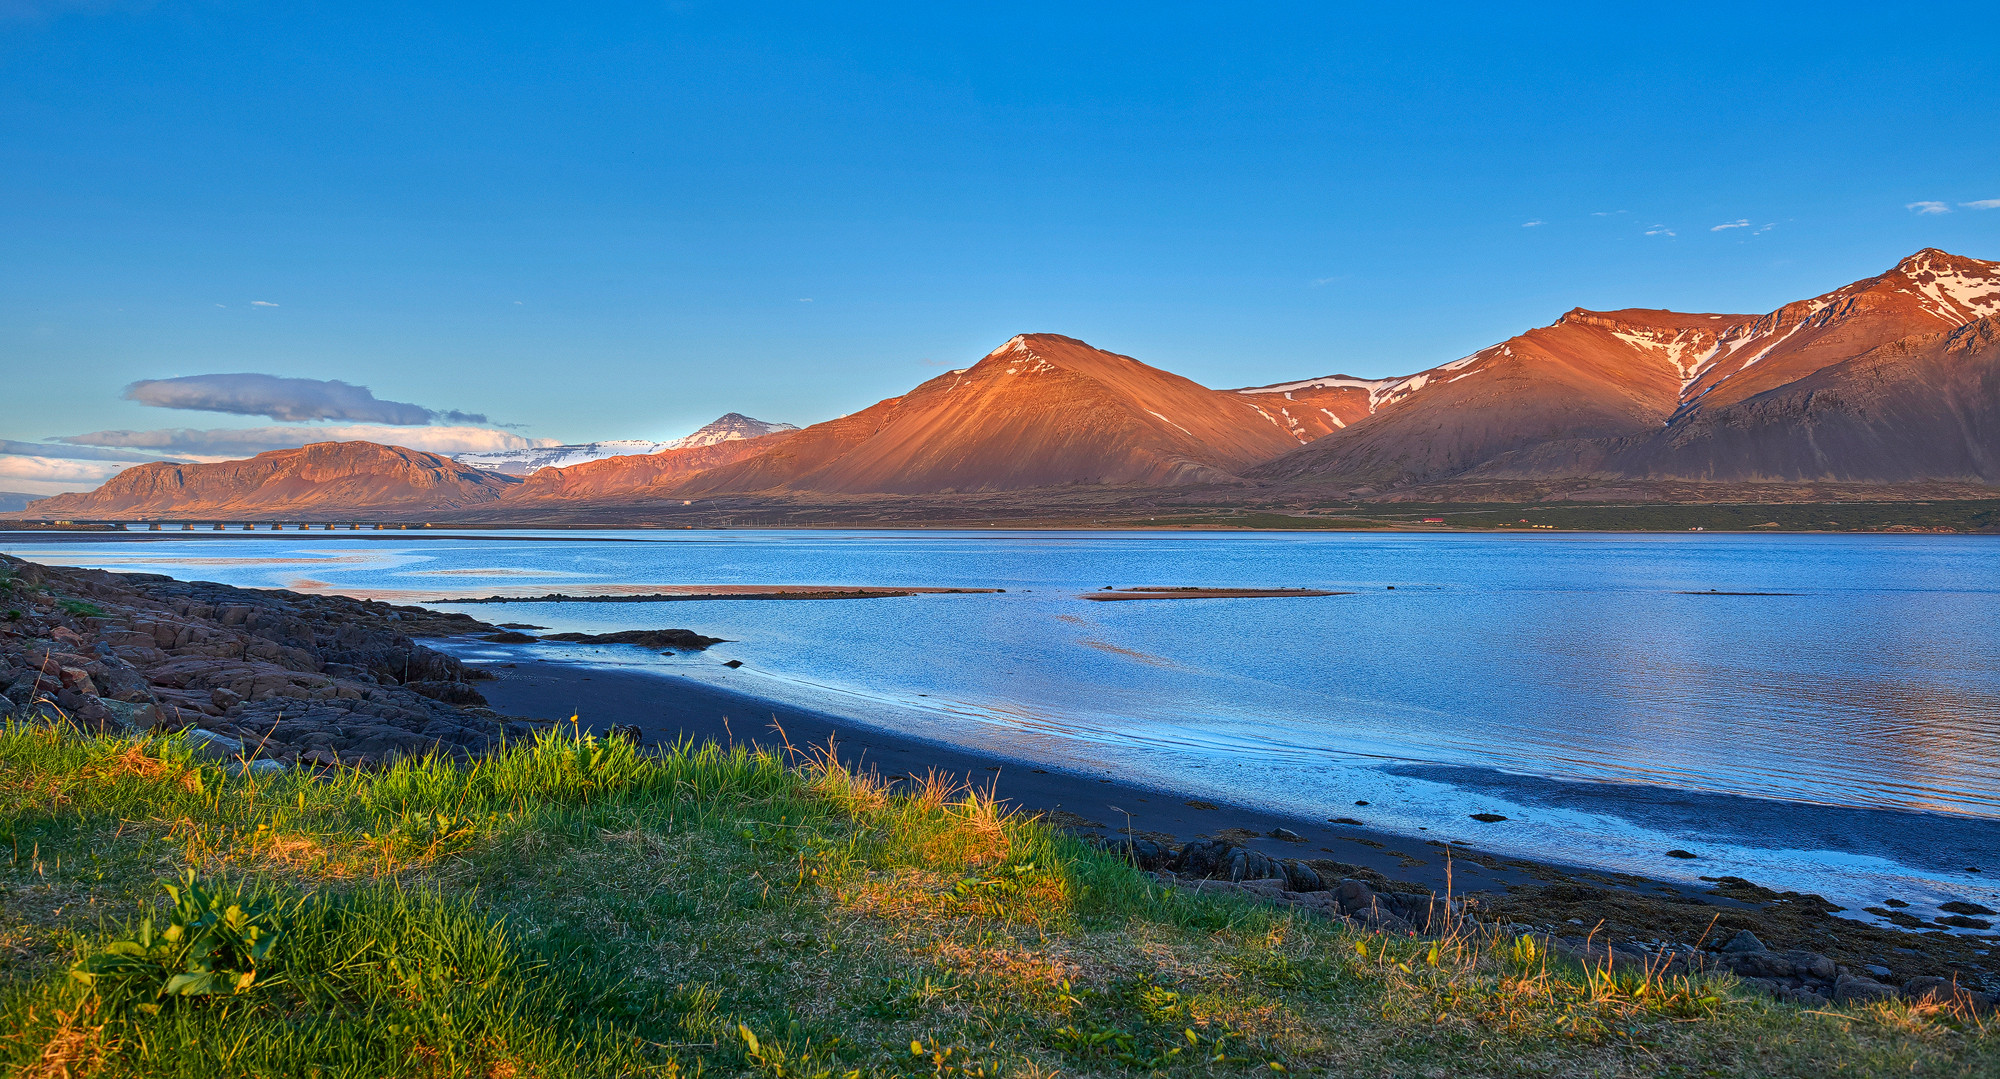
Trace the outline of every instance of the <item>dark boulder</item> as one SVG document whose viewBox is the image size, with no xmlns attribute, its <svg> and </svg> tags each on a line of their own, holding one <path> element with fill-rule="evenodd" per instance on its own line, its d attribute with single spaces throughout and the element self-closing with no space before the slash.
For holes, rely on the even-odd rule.
<svg viewBox="0 0 2000 1079">
<path fill-rule="evenodd" d="M 1746 929 L 1740 931 L 1719 950 L 1726 954 L 1736 954 L 1762 952 L 1769 951 L 1757 936 L 1750 931 Z"/>
<path fill-rule="evenodd" d="M 484 705 L 488 702 L 479 691 L 461 682 L 431 681 L 413 681 L 404 684 L 404 688 L 425 697 L 452 705 Z"/>
</svg>

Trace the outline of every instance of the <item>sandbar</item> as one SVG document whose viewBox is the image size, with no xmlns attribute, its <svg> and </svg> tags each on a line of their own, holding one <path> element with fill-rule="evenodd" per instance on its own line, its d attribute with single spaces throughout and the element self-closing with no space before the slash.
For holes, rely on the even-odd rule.
<svg viewBox="0 0 2000 1079">
<path fill-rule="evenodd" d="M 1275 588 L 1271 589 L 1141 586 L 1103 590 L 1081 594 L 1081 598 L 1100 602 L 1113 601 L 1178 599 L 1286 598 L 1349 595 L 1356 593 L 1302 588 Z"/>
</svg>

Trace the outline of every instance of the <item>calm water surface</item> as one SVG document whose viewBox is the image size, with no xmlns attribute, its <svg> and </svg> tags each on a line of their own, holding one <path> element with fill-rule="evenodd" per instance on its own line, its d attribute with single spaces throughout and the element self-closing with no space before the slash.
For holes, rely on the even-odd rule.
<svg viewBox="0 0 2000 1079">
<path fill-rule="evenodd" d="M 654 667 L 918 735 L 1157 781 L 1185 791 L 1325 816 L 1350 815 L 1364 798 L 1370 824 L 1669 877 L 1732 873 L 1841 900 L 1996 894 L 2000 819 L 2000 545 L 1985 537 L 828 532 L 491 533 L 404 539 L 331 534 L 0 538 L 0 550 L 41 561 L 398 599 L 702 584 L 938 585 L 1007 588 L 1005 595 L 939 595 L 862 601 L 508 605 L 448 608 L 567 630 L 683 626 L 733 641 L 698 657 L 658 658 L 630 649 L 576 650 L 580 661 Z M 1126 585 L 1309 586 L 1355 593 L 1321 598 L 1090 603 L 1079 593 Z M 1661 858 L 1672 847 L 1699 848 L 1699 864 Z M 1466 820 L 1478 810 L 1512 818 L 1492 827 Z"/>
</svg>

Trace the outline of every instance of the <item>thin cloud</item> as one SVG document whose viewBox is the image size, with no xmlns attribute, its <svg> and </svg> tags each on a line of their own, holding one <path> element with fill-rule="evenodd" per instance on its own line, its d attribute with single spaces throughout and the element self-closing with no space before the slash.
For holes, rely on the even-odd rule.
<svg viewBox="0 0 2000 1079">
<path fill-rule="evenodd" d="M 24 455 L 0 455 L 0 489 L 42 497 L 68 492 L 92 489 L 119 472 L 135 465 L 130 462 L 113 462 Z"/>
<path fill-rule="evenodd" d="M 1656 225 L 1645 231 L 1644 235 L 1650 236 L 1663 235 L 1669 237 L 1674 237 L 1677 235 L 1675 231 L 1663 225 Z"/>
<path fill-rule="evenodd" d="M 273 307 L 279 307 L 279 304 L 271 302 L 258 300 L 250 301 L 252 306 Z"/>
<path fill-rule="evenodd" d="M 1750 222 L 1746 219 L 1739 219 L 1733 222 L 1730 222 L 1711 227 L 1710 232 L 1718 232 L 1733 229 L 1750 227 Z"/>
<path fill-rule="evenodd" d="M 1532 228 L 1544 225 L 1546 221 L 1538 219 L 1523 223 L 1521 228 Z"/>
<path fill-rule="evenodd" d="M 1921 215 L 1944 214 L 1951 212 L 1949 205 L 1941 201 L 1927 201 L 1916 201 L 1905 205 L 1906 209 L 1913 211 Z"/>
<path fill-rule="evenodd" d="M 211 460 L 224 459 L 323 442 L 366 441 L 447 454 L 545 447 L 561 444 L 551 439 L 532 439 L 510 432 L 475 426 L 438 426 L 404 427 L 370 424 L 320 426 L 272 426 L 230 429 L 106 430 L 59 438 L 64 445 L 145 450 Z"/>
<path fill-rule="evenodd" d="M 257 416 L 283 421 L 340 420 L 410 426 L 443 422 L 455 424 L 488 422 L 483 415 L 452 410 L 440 411 L 409 403 L 379 400 L 368 388 L 339 381 L 283 377 L 254 373 L 232 373 L 137 381 L 126 387 L 124 398 L 155 407 Z"/>
<path fill-rule="evenodd" d="M 0 455 L 77 460 L 137 463 L 160 460 L 160 455 L 134 452 L 127 450 L 54 443 L 34 443 L 0 439 Z"/>
<path fill-rule="evenodd" d="M 1986 199 L 1959 203 L 1959 207 L 1979 209 L 1993 209 L 2000 208 L 2000 199 Z"/>
</svg>

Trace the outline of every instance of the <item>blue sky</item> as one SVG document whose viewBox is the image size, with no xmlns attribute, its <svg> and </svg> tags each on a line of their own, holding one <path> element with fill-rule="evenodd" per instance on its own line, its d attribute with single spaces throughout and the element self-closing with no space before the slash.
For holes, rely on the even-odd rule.
<svg viewBox="0 0 2000 1079">
<path fill-rule="evenodd" d="M 855 410 L 978 357 L 1018 331 L 1061 331 L 1216 386 L 1412 371 L 1454 358 L 1580 306 L 1762 311 L 1877 272 L 1924 245 L 2000 259 L 2000 183 L 2000 70 L 1989 7 L 1689 6 L 1656 15 L 1576 8 L 1237 5 L 1017 6 L 697 3 L 563 6 L 57 2 L 0 0 L 0 353 L 17 407 L 0 410 L 0 438 L 26 442 L 101 430 L 270 426 L 271 417 L 161 407 L 120 396 L 134 381 L 244 372 L 363 385 L 383 401 L 483 416 L 514 436 L 570 440 L 676 436 L 726 410 L 803 424 Z"/>
</svg>

